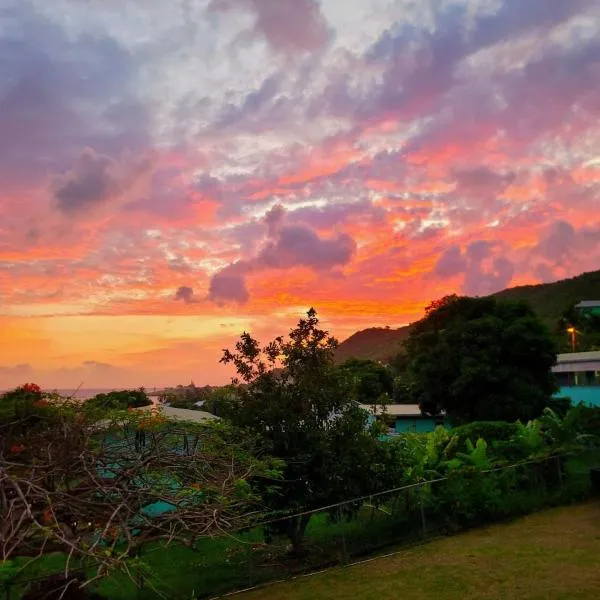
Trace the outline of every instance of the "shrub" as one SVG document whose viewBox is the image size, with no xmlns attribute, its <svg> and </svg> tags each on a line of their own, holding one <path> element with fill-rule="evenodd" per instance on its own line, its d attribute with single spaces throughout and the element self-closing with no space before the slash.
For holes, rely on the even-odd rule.
<svg viewBox="0 0 600 600">
<path fill-rule="evenodd" d="M 143 389 L 137 390 L 129 390 L 115 391 L 104 394 L 99 394 L 85 402 L 86 408 L 117 409 L 124 410 L 128 408 L 134 408 L 152 405 L 152 402 Z"/>
<path fill-rule="evenodd" d="M 573 418 L 576 429 L 581 433 L 592 437 L 594 442 L 596 443 L 600 442 L 600 407 L 592 407 L 582 404 L 580 404 L 571 409 L 569 414 Z"/>
<path fill-rule="evenodd" d="M 566 397 L 559 397 L 557 398 L 552 398 L 548 403 L 548 408 L 552 409 L 556 414 L 562 418 L 564 418 L 569 410 L 572 408 L 572 402 L 570 398 Z"/>
<path fill-rule="evenodd" d="M 474 445 L 480 437 L 489 442 L 504 441 L 509 441 L 517 432 L 517 424 L 503 421 L 477 421 L 454 428 L 449 433 L 458 438 L 458 448 L 461 452 L 466 450 L 466 440 L 470 440 Z"/>
</svg>

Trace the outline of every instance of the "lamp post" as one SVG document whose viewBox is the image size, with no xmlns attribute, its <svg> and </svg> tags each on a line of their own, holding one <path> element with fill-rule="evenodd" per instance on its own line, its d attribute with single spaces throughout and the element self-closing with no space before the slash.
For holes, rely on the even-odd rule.
<svg viewBox="0 0 600 600">
<path fill-rule="evenodd" d="M 577 332 L 575 328 L 576 327 L 570 327 L 566 330 L 570 335 L 572 352 L 575 352 L 576 340 L 576 336 Z"/>
</svg>

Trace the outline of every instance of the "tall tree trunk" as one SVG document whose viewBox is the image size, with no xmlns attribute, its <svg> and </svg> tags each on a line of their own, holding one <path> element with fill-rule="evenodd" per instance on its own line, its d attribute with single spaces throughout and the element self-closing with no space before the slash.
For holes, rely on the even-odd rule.
<svg viewBox="0 0 600 600">
<path fill-rule="evenodd" d="M 306 529 L 312 515 L 308 514 L 297 517 L 294 517 L 289 520 L 287 530 L 287 535 L 292 545 L 292 553 L 294 556 L 301 557 L 304 553 L 304 542 Z"/>
</svg>

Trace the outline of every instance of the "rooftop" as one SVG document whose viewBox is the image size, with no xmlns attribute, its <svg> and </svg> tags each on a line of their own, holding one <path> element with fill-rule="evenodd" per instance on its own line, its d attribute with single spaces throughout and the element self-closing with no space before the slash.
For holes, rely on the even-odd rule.
<svg viewBox="0 0 600 600">
<path fill-rule="evenodd" d="M 600 300 L 584 300 L 575 305 L 575 308 L 600 308 Z"/>
<path fill-rule="evenodd" d="M 422 413 L 418 404 L 413 404 L 407 405 L 403 404 L 391 404 L 387 405 L 376 405 L 376 414 L 382 414 L 385 408 L 385 413 L 392 416 L 405 416 L 409 417 L 416 416 L 422 416 Z M 360 404 L 361 408 L 370 412 L 373 413 L 373 405 Z"/>
<path fill-rule="evenodd" d="M 161 406 L 160 409 L 162 414 L 166 417 L 170 419 L 182 421 L 205 422 L 203 421 L 219 419 L 214 415 L 204 411 L 176 408 L 168 406 Z M 150 410 L 155 407 L 150 406 L 145 407 L 141 407 L 137 410 Z"/>
<path fill-rule="evenodd" d="M 579 362 L 600 361 L 600 351 L 591 351 L 589 352 L 578 352 L 558 354 L 557 357 L 557 364 L 574 363 Z"/>
</svg>

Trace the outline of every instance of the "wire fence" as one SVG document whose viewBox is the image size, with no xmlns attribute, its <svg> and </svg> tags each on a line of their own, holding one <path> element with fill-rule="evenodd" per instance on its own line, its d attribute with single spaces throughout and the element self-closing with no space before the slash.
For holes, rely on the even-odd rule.
<svg viewBox="0 0 600 600">
<path fill-rule="evenodd" d="M 462 529 L 515 517 L 548 506 L 568 503 L 585 497 L 590 493 L 589 460 L 583 455 L 562 455 L 484 470 L 465 467 L 440 477 L 290 515 L 273 516 L 247 530 L 215 538 L 201 540 L 194 549 L 157 545 L 144 549 L 143 560 L 135 582 L 122 574 L 116 574 L 95 589 L 101 596 L 127 599 L 154 598 L 212 598 L 338 565 L 346 565 L 389 550 L 392 546 L 400 547 L 455 533 Z M 7 600 L 18 600 L 27 588 L 35 587 L 35 581 L 18 576 L 5 583 L 4 596 Z"/>
</svg>

